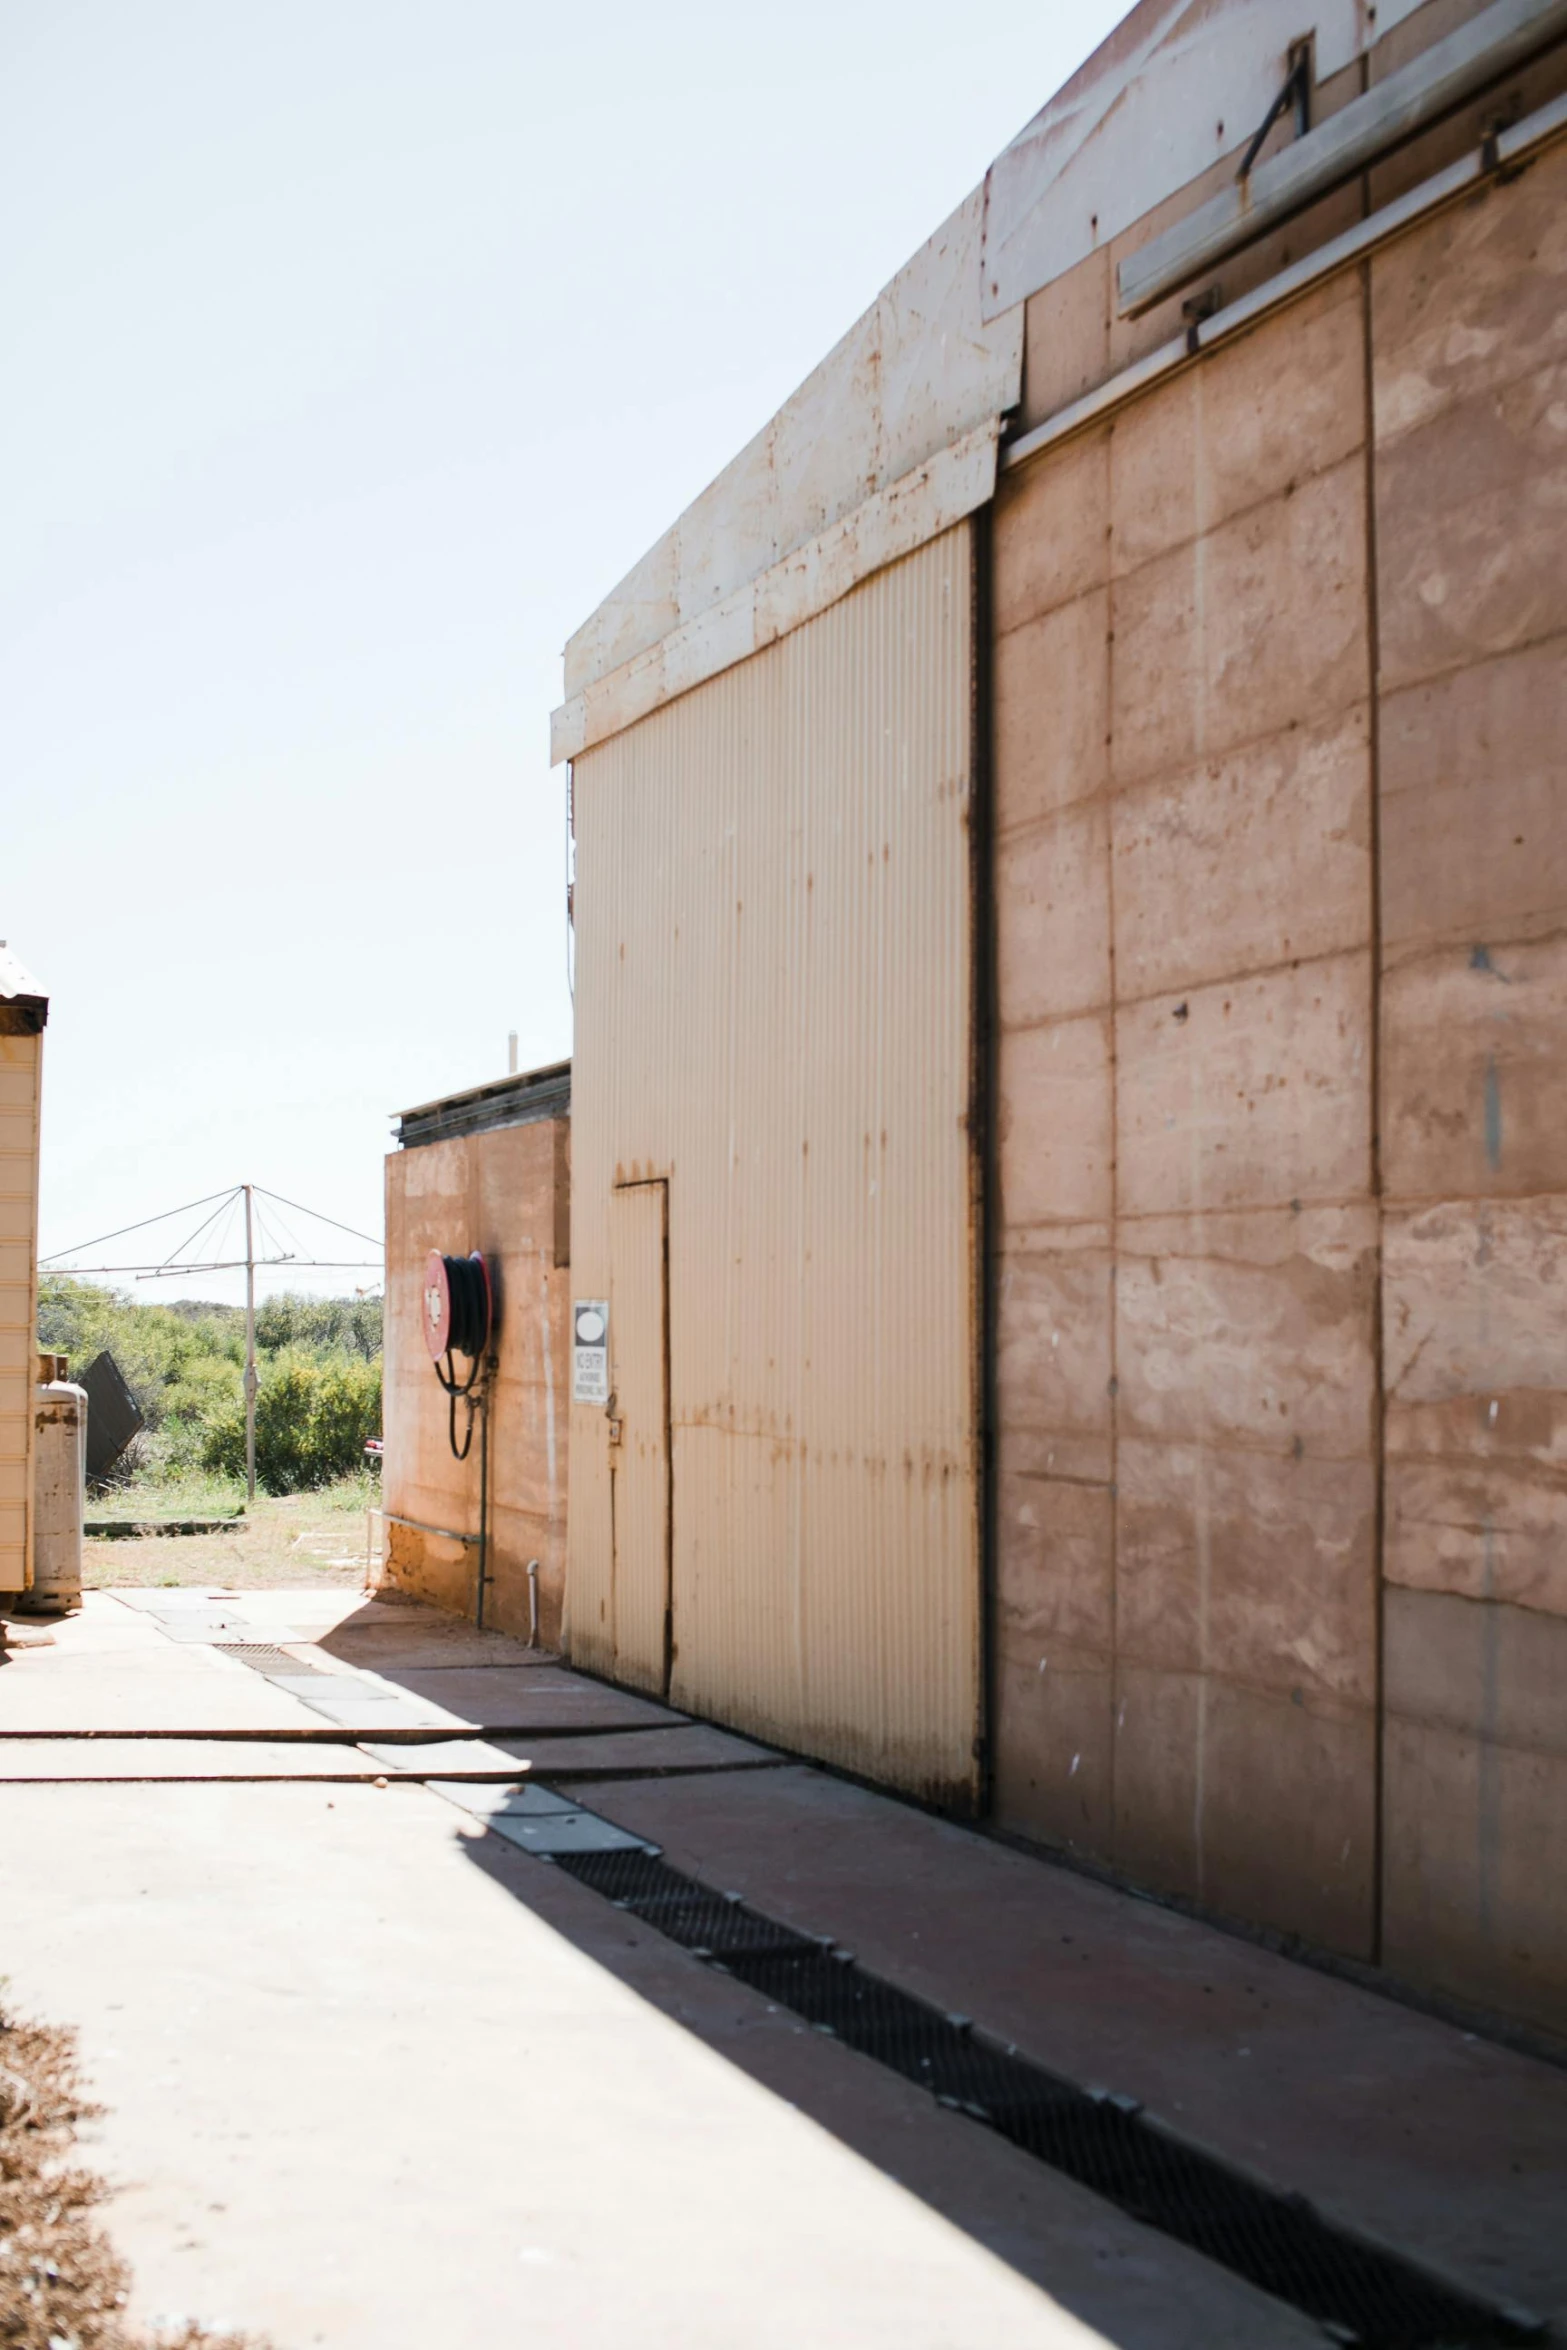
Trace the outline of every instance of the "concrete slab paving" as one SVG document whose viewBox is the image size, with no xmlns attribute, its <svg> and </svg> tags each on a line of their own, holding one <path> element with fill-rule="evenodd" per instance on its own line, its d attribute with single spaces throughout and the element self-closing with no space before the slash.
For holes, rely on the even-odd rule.
<svg viewBox="0 0 1567 2350">
<path fill-rule="evenodd" d="M 553 2350 L 736 2350 L 975 2350 L 1062 2350 L 1102 2340 L 992 2254 L 599 1965 L 467 1855 L 475 1826 L 421 1788 L 13 1786 L 0 1799 L 0 1901 L 12 1998 L 20 2009 L 78 2022 L 88 2073 L 108 2108 L 89 2153 L 116 2183 L 106 2218 L 136 2269 L 135 2316 L 194 2314 L 268 2331 L 281 2350 L 469 2350 L 515 2340 Z"/>
<path fill-rule="evenodd" d="M 404 1776 L 424 1779 L 459 1776 L 469 1779 L 486 1778 L 502 1782 L 518 1780 L 530 1767 L 492 1743 L 479 1738 L 382 1744 L 372 1739 L 360 1740 L 360 1751 L 376 1760 L 381 1769 Z"/>
<path fill-rule="evenodd" d="M 416 1603 L 361 1596 L 357 1606 L 343 1615 L 325 1638 L 324 1644 L 347 1661 L 378 1665 L 387 1655 L 412 1668 L 430 1669 L 507 1666 L 521 1671 L 559 1666 L 560 1659 L 552 1651 L 528 1648 L 526 1642 L 512 1636 L 479 1630 L 468 1621 Z"/>
<path fill-rule="evenodd" d="M 1322 2350 L 1317 2326 L 1196 2254 L 1141 2224 L 883 2067 L 827 2039 L 732 1979 L 700 1964 L 645 1924 L 609 1905 L 561 1871 L 526 1859 L 493 1836 L 466 1845 L 472 1862 L 600 1963 L 757 2081 L 776 2092 L 1008 2262 L 1122 2350 Z"/>
<path fill-rule="evenodd" d="M 453 1653 L 450 1621 L 396 1605 L 346 1654 L 331 1646 L 366 1613 L 355 1594 L 271 1590 L 262 1638 L 339 1669 L 269 1681 L 217 1648 L 169 1636 L 202 1618 L 105 1595 L 0 1671 L 0 1964 L 37 2011 L 81 2024 L 112 2108 L 103 2136 L 120 2188 L 112 2217 L 141 2272 L 139 2307 L 268 2327 L 277 2345 L 487 2344 L 523 2331 L 540 2344 L 951 2344 L 1111 2341 L 1129 2350 L 1288 2350 L 1321 2336 L 1303 2319 L 698 1962 L 535 1855 L 554 1836 L 603 1838 L 602 1819 L 767 1913 L 848 1944 L 875 1971 L 980 2022 L 1074 2079 L 1132 2093 L 1177 2127 L 1495 2297 L 1566 2307 L 1567 2076 L 987 1839 L 536 1659 L 465 1626 L 455 1667 L 401 1661 Z M 561 1735 L 416 1739 L 407 1718 L 479 1727 L 515 1708 Z M 358 1747 L 319 1710 L 322 1696 L 366 1734 Z"/>
<path fill-rule="evenodd" d="M 866 1790 L 799 1766 L 783 1771 L 632 1783 L 582 1783 L 584 1802 L 663 1847 L 668 1861 L 806 1931 L 834 1934 L 870 1968 L 946 2009 L 958 2008 L 1047 2066 L 1138 2100 L 1170 2124 L 1490 2297 L 1520 2302 L 1567 2328 L 1567 2070 L 1510 2051 L 1344 1981 Z"/>
<path fill-rule="evenodd" d="M 255 1673 L 211 1648 L 161 1642 L 156 1652 L 114 1651 L 77 1655 L 54 1649 L 21 1652 L 0 1669 L 0 1734 L 23 1730 L 107 1732 L 150 1729 L 163 1732 L 244 1729 L 262 1733 L 320 1719 Z"/>
<path fill-rule="evenodd" d="M 537 1739 L 501 1737 L 495 1742 L 507 1752 L 529 1761 L 536 1776 L 579 1776 L 584 1784 L 597 1778 L 776 1767 L 783 1759 L 768 1749 L 703 1723 L 684 1726 Z"/>
<path fill-rule="evenodd" d="M 53 1782 L 156 1782 L 221 1780 L 335 1779 L 371 1781 L 390 1772 L 388 1763 L 352 1744 L 311 1744 L 250 1738 L 222 1740 L 96 1737 L 8 1739 L 0 1735 L 0 1786 Z M 516 1762 L 499 1756 L 500 1768 L 516 1774 Z"/>
<path fill-rule="evenodd" d="M 590 1730 L 681 1724 L 688 1718 L 652 1701 L 571 1675 L 560 1668 L 472 1667 L 435 1671 L 401 1664 L 389 1657 L 377 1660 L 373 1668 L 383 1682 L 437 1706 L 477 1728 L 515 1727 L 519 1731 L 558 1725 Z"/>
</svg>

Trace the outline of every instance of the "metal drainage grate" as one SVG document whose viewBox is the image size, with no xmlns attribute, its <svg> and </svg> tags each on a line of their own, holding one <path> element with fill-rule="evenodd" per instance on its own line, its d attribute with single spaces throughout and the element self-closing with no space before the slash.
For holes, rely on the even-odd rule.
<svg viewBox="0 0 1567 2350">
<path fill-rule="evenodd" d="M 784 1926 L 674 1870 L 650 1851 L 559 1853 L 554 1864 L 684 1947 L 858 2051 L 874 2058 L 1111 2202 L 1143 2224 L 1175 2238 L 1319 2321 L 1333 2339 L 1369 2350 L 1478 2350 L 1539 2339 L 1544 2329 L 1532 2316 L 1475 2299 L 1326 2219 L 1303 2197 L 1274 2190 L 1175 2136 L 1132 2101 L 1085 2089 L 974 2033 L 967 2019 L 942 2013 L 860 1968 L 847 1951 Z"/>
<path fill-rule="evenodd" d="M 299 1659 L 278 1645 L 258 1642 L 215 1642 L 221 1653 L 232 1657 L 267 1677 L 297 1677 L 312 1673 L 322 1674 L 325 1669 L 312 1661 Z"/>
</svg>

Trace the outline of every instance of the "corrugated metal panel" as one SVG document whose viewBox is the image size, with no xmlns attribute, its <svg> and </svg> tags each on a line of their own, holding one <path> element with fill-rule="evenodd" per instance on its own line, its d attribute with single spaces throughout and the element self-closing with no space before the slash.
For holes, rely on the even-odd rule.
<svg viewBox="0 0 1567 2350">
<path fill-rule="evenodd" d="M 575 771 L 578 939 L 573 1142 L 573 1292 L 613 1300 L 608 1218 L 615 1184 L 668 1178 L 675 1700 L 850 1767 L 934 1795 L 972 1789 L 979 1699 L 979 1618 L 969 1140 L 970 966 L 971 552 L 966 524 L 887 570 L 792 635 L 582 758 Z M 607 1426 L 601 1410 L 575 1406 L 571 1453 L 570 1620 L 574 1655 L 614 1672 Z"/>
<path fill-rule="evenodd" d="M 612 1390 L 620 1436 L 611 1453 L 614 1482 L 614 1641 L 618 1677 L 662 1697 L 667 1686 L 670 1615 L 670 1463 L 667 1376 L 667 1185 L 657 1182 L 623 1186 L 612 1195 L 610 1221 Z"/>
<path fill-rule="evenodd" d="M 0 1591 L 21 1590 L 31 1582 L 29 1551 L 36 1339 L 36 1224 L 42 1034 L 0 1032 Z"/>
</svg>

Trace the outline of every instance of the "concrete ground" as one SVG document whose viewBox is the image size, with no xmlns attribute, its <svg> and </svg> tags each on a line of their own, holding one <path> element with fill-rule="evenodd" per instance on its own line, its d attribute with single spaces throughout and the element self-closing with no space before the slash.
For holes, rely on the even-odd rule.
<svg viewBox="0 0 1567 2350">
<path fill-rule="evenodd" d="M 997 2032 L 1063 2074 L 1136 2097 L 1174 2126 L 1482 2292 L 1531 2305 L 1567 2330 L 1567 2074 L 600 1684 L 447 1617 L 314 1584 L 306 1590 L 95 1592 L 79 1616 L 0 1666 L 0 1967 L 8 2005 L 77 2027 L 104 2114 L 90 2155 L 114 2183 L 106 2221 L 135 2268 L 137 2314 L 251 2326 L 281 2350 L 462 2350 L 514 2339 L 555 2350 L 638 2343 L 704 2350 L 805 2343 L 938 2350 L 1109 2342 L 1135 2350 L 1265 2350 L 1323 2340 L 1306 2318 L 1093 2196 L 877 2064 L 818 2034 L 481 1824 L 451 1799 L 539 1781 L 663 1847 L 668 1860 L 779 1918 L 850 1944 L 866 1967 Z"/>
</svg>

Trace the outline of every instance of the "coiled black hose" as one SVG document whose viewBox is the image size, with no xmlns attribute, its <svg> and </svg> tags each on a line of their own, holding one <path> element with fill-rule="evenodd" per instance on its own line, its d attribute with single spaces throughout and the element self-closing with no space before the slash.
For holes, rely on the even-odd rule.
<svg viewBox="0 0 1567 2350">
<path fill-rule="evenodd" d="M 482 1257 L 476 1253 L 468 1257 L 445 1256 L 442 1260 L 447 1280 L 450 1309 L 447 1350 L 444 1364 L 436 1362 L 437 1374 L 449 1398 L 449 1443 L 454 1458 L 465 1461 L 471 1449 L 476 1403 L 473 1395 L 490 1341 L 492 1311 L 490 1284 Z M 467 1405 L 467 1424 L 460 1448 L 456 1430 L 456 1406 L 460 1397 Z M 469 1358 L 466 1377 L 458 1377 L 454 1359 L 457 1353 Z"/>
</svg>

